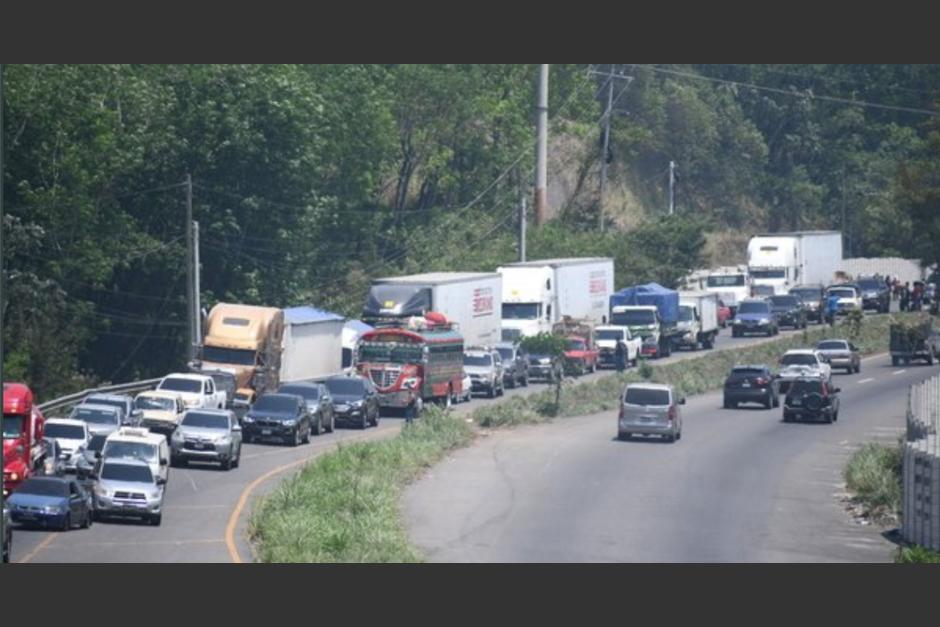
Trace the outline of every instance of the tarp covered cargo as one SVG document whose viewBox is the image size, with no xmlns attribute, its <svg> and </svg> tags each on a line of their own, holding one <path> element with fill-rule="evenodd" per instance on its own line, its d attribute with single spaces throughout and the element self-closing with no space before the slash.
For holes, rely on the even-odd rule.
<svg viewBox="0 0 940 627">
<path fill-rule="evenodd" d="M 666 324 L 674 324 L 678 321 L 679 295 L 677 291 L 666 288 L 656 283 L 648 283 L 622 289 L 611 295 L 610 300 L 611 311 L 615 306 L 653 306 L 657 307 L 660 317 Z"/>
</svg>

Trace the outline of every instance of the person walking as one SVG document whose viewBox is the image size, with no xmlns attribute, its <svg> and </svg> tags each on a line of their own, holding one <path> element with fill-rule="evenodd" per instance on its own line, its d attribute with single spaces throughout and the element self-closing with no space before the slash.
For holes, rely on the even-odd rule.
<svg viewBox="0 0 940 627">
<path fill-rule="evenodd" d="M 900 311 L 908 311 L 910 299 L 910 282 L 905 282 L 900 291 Z"/>
<path fill-rule="evenodd" d="M 617 372 L 620 373 L 624 372 L 626 365 L 626 357 L 627 351 L 626 346 L 622 339 L 618 339 L 616 344 L 615 353 L 615 363 Z"/>
<path fill-rule="evenodd" d="M 840 298 L 835 294 L 831 292 L 827 299 L 826 312 L 827 319 L 831 327 L 835 326 L 836 315 L 839 308 L 838 302 Z"/>
</svg>

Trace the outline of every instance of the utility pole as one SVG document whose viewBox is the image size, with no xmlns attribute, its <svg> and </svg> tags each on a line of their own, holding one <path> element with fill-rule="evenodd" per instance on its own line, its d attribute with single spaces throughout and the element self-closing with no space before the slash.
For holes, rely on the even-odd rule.
<svg viewBox="0 0 940 627">
<path fill-rule="evenodd" d="M 202 342 L 201 291 L 200 285 L 201 273 L 199 240 L 199 225 L 198 221 L 193 221 L 194 245 L 194 305 L 193 318 L 195 330 L 196 347 L 200 346 Z"/>
<path fill-rule="evenodd" d="M 541 64 L 539 76 L 537 115 L 537 156 L 535 202 L 535 220 L 536 226 L 540 226 L 544 223 L 547 198 L 547 133 L 549 64 Z"/>
<path fill-rule="evenodd" d="M 669 166 L 669 215 L 674 215 L 674 195 L 675 173 L 675 162 L 670 159 Z"/>
<path fill-rule="evenodd" d="M 193 262 L 194 256 L 194 243 L 192 201 L 192 176 L 187 172 L 185 181 L 186 197 L 186 217 L 185 221 L 187 256 L 186 262 L 187 270 L 187 302 L 188 310 L 187 315 L 189 330 L 189 343 L 188 358 L 192 362 L 196 356 L 196 322 L 194 318 L 195 308 L 195 283 Z"/>
<path fill-rule="evenodd" d="M 608 100 L 606 110 L 604 116 L 604 128 L 601 158 L 601 172 L 599 196 L 598 221 L 598 226 L 600 231 L 604 232 L 604 201 L 607 173 L 610 128 L 610 124 L 612 115 L 613 97 L 614 66 L 612 63 L 610 67 L 608 81 Z"/>
<path fill-rule="evenodd" d="M 519 218 L 519 262 L 526 262 L 526 198 L 524 192 L 523 194 L 520 189 Z"/>
</svg>

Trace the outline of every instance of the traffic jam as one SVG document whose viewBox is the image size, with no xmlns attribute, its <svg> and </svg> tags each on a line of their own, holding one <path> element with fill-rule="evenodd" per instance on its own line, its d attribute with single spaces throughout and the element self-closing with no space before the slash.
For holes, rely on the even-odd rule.
<svg viewBox="0 0 940 627">
<path fill-rule="evenodd" d="M 490 272 L 438 272 L 374 280 L 358 321 L 305 305 L 286 309 L 218 302 L 207 315 L 199 349 L 184 371 L 167 374 L 155 384 L 114 386 L 92 392 L 70 403 L 51 401 L 42 405 L 24 382 L 3 384 L 4 517 L 15 526 L 57 530 L 86 529 L 99 520 L 115 524 L 128 519 L 160 526 L 172 468 L 189 467 L 238 472 L 244 443 L 297 447 L 337 429 L 368 429 L 389 415 L 416 420 L 429 402 L 445 407 L 540 382 L 551 384 L 606 368 L 621 371 L 680 350 L 711 350 L 719 337 L 774 336 L 784 327 L 803 330 L 809 324 L 825 324 L 854 310 L 886 311 L 891 299 L 884 276 L 870 276 L 833 282 L 842 261 L 841 234 L 812 232 L 755 237 L 749 246 L 749 265 L 696 273 L 687 277 L 680 292 L 651 282 L 614 291 L 614 261 L 608 258 L 563 258 L 511 263 Z M 732 410 L 748 402 L 782 410 L 783 421 L 838 421 L 840 389 L 833 383 L 832 371 L 860 372 L 859 349 L 833 329 L 833 336 L 804 349 L 786 351 L 777 364 L 738 364 L 724 383 L 724 408 Z M 633 382 L 624 388 L 616 427 L 619 439 L 654 436 L 674 442 L 682 437 L 681 396 L 669 385 Z M 936 333 L 928 323 L 911 344 L 909 331 L 892 338 L 892 358 L 903 364 L 919 358 L 929 363 L 940 354 Z M 527 350 L 526 337 L 559 336 L 566 347 L 562 354 Z M 795 250 L 800 258 L 781 259 L 777 249 Z M 9 559 L 9 538 L 4 538 L 4 560 Z"/>
</svg>

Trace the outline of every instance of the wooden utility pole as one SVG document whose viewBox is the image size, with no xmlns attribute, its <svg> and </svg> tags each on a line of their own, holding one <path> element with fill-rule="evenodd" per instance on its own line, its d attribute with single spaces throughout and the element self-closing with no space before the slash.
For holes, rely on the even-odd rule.
<svg viewBox="0 0 940 627">
<path fill-rule="evenodd" d="M 193 361 L 196 357 L 196 329 L 197 321 L 194 317 L 196 312 L 195 307 L 194 247 L 194 237 L 192 203 L 192 176 L 187 172 L 185 181 L 186 199 L 186 215 L 185 220 L 187 256 L 186 260 L 187 274 L 187 316 L 189 331 L 189 341 L 188 360 Z"/>
<path fill-rule="evenodd" d="M 547 137 L 548 115 L 548 96 L 549 64 L 540 64 L 537 112 L 537 156 L 535 199 L 535 220 L 536 226 L 540 226 L 544 223 L 547 201 Z"/>
<path fill-rule="evenodd" d="M 612 113 L 613 99 L 614 65 L 611 63 L 608 80 L 608 98 L 607 107 L 604 116 L 604 126 L 601 159 L 601 171 L 599 195 L 598 218 L 598 226 L 600 231 L 604 231 L 604 201 L 607 173 L 609 145 L 610 127 Z"/>
</svg>

